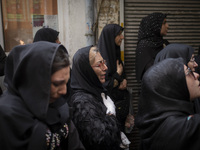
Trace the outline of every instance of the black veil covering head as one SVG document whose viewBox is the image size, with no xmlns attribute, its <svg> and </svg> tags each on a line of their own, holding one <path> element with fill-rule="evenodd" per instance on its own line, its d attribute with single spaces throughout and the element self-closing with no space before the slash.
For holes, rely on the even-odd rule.
<svg viewBox="0 0 200 150">
<path fill-rule="evenodd" d="M 116 45 L 115 43 L 115 39 L 118 34 L 119 36 L 120 31 L 122 31 L 125 29 L 123 28 L 117 24 L 107 24 L 103 29 L 99 38 L 98 44 L 99 50 L 103 58 L 107 61 L 107 65 L 108 69 L 106 74 L 109 76 L 115 73 L 117 68 L 116 63 L 117 60 L 119 60 L 119 63 L 122 63 L 121 56 L 120 46 Z"/>
<path fill-rule="evenodd" d="M 168 45 L 162 50 L 158 53 L 155 59 L 154 64 L 155 64 L 167 58 L 176 58 L 180 57 L 183 58 L 185 66 L 189 62 L 191 58 L 193 53 L 194 53 L 194 48 L 192 46 L 184 44 L 179 44 L 173 43 L 175 44 L 170 44 Z"/>
<path fill-rule="evenodd" d="M 4 81 L 7 89 L 0 98 L 0 119 L 1 123 L 0 128 L 0 149 L 5 149 L 10 150 L 14 149 L 29 150 L 33 150 L 38 149 L 42 150 L 47 149 L 47 129 L 51 130 L 51 134 L 62 129 L 65 124 L 69 125 L 69 135 L 72 131 L 71 122 L 69 114 L 69 108 L 65 98 L 62 97 L 62 96 L 52 103 L 49 103 L 50 100 L 51 88 L 52 67 L 57 51 L 63 51 L 67 58 L 68 54 L 66 48 L 60 44 L 43 41 L 39 41 L 31 44 L 17 46 L 12 49 L 7 58 L 5 68 L 5 79 Z M 67 146 L 66 140 L 70 140 L 72 139 L 67 139 L 59 133 L 60 143 L 59 148 Z M 54 142 L 48 141 L 52 144 Z M 73 139 L 73 136 L 69 137 Z"/>
<path fill-rule="evenodd" d="M 0 44 L 0 76 L 3 76 L 4 74 L 5 63 L 6 61 L 7 56 L 5 52 L 1 46 Z"/>
<path fill-rule="evenodd" d="M 162 37 L 160 33 L 162 25 L 162 24 L 167 15 L 162 13 L 157 12 L 155 13 L 149 14 L 149 15 L 143 18 L 140 24 L 140 25 L 138 33 L 138 41 L 136 51 L 136 76 L 137 80 L 141 80 L 144 73 L 147 69 L 144 68 L 149 68 L 148 65 L 152 65 L 155 58 L 158 52 L 162 49 L 163 49 L 164 45 L 168 45 L 169 43 L 167 40 L 163 39 L 163 35 Z"/>
<path fill-rule="evenodd" d="M 53 29 L 49 28 L 42 28 L 40 29 L 36 32 L 36 33 L 34 37 L 33 42 L 42 41 L 46 41 L 50 42 L 55 43 L 56 39 L 57 40 L 59 33 L 59 32 Z"/>
<path fill-rule="evenodd" d="M 188 130 L 182 126 L 187 126 L 192 128 L 196 126 L 190 125 L 192 126 L 186 124 L 186 117 L 194 113 L 193 105 L 190 101 L 190 97 L 186 81 L 183 59 L 181 58 L 167 58 L 148 69 L 144 75 L 142 82 L 142 89 L 141 96 L 139 100 L 139 104 L 138 113 L 135 121 L 137 127 L 139 128 L 142 139 L 142 145 L 148 149 L 156 149 L 156 144 L 158 149 L 160 145 L 164 149 L 172 149 L 169 147 L 179 147 L 180 142 L 183 146 L 186 141 L 190 141 L 192 140 L 187 138 L 186 133 Z M 171 118 L 178 117 L 171 121 L 167 118 Z M 183 132 L 183 136 L 179 135 Z M 183 141 L 185 137 L 187 140 Z M 183 120 L 179 118 L 183 117 Z M 175 123 L 177 125 L 174 127 Z M 183 123 L 179 122 L 183 121 Z M 167 136 L 164 134 L 168 134 Z"/>
<path fill-rule="evenodd" d="M 25 105 L 32 114 L 37 118 L 43 121 L 47 114 L 47 110 L 49 105 L 50 96 L 51 80 L 51 69 L 54 58 L 58 48 L 62 48 L 68 54 L 66 49 L 63 45 L 42 41 L 35 43 L 19 46 L 14 47 L 9 54 L 7 58 L 5 69 L 5 78 L 4 82 L 9 92 L 19 96 L 23 99 Z"/>
<path fill-rule="evenodd" d="M 91 66 L 89 60 L 89 53 L 92 46 L 88 46 L 78 50 L 74 55 L 73 58 L 73 63 L 71 77 L 71 87 L 73 90 L 74 93 L 77 89 L 79 91 L 81 90 L 86 91 L 96 96 L 96 97 L 100 97 L 101 100 L 101 95 L 100 95 L 104 90 L 101 83 L 98 78 Z"/>
<path fill-rule="evenodd" d="M 138 33 L 138 41 L 140 41 L 144 39 L 151 38 L 152 40 L 157 37 L 163 37 L 160 34 L 161 29 L 163 21 L 167 16 L 167 15 L 162 13 L 156 12 L 151 14 L 150 14 L 142 19 L 142 21 L 141 21 Z M 155 43 L 158 44 L 160 43 Z"/>
</svg>

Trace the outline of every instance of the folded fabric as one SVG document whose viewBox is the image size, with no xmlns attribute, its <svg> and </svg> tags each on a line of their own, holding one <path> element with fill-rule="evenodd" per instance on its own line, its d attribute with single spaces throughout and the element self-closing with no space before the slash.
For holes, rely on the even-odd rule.
<svg viewBox="0 0 200 150">
<path fill-rule="evenodd" d="M 115 105 L 114 103 L 109 96 L 105 96 L 105 93 L 101 93 L 101 96 L 103 100 L 104 105 L 108 108 L 107 109 L 106 113 L 108 114 L 112 114 L 116 116 Z"/>
</svg>

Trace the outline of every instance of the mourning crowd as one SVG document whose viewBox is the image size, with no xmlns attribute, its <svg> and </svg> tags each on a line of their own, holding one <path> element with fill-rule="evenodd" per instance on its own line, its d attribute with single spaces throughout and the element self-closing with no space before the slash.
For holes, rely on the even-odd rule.
<svg viewBox="0 0 200 150">
<path fill-rule="evenodd" d="M 68 51 L 59 39 L 59 32 L 53 29 L 44 27 L 37 31 L 31 44 L 14 46 L 7 57 L 2 47 L 0 47 L 0 76 L 4 76 L 4 82 L 5 90 L 0 90 L 0 150 L 130 150 L 131 141 L 129 137 L 134 127 L 138 128 L 140 137 L 140 144 L 139 149 L 144 150 L 196 150 L 200 149 L 200 107 L 200 87 L 199 76 L 200 52 L 195 56 L 195 50 L 192 46 L 185 43 L 174 43 L 162 38 L 167 35 L 169 27 L 166 14 L 156 12 L 148 15 L 141 19 L 138 34 L 138 38 L 136 52 L 136 75 L 137 81 L 141 83 L 140 96 L 138 103 L 138 110 L 137 114 L 133 114 L 132 91 L 128 83 L 125 67 L 121 54 L 121 44 L 124 39 L 124 28 L 117 24 L 108 24 L 104 26 L 96 45 L 91 45 L 78 49 L 74 55 L 71 63 Z"/>
</svg>

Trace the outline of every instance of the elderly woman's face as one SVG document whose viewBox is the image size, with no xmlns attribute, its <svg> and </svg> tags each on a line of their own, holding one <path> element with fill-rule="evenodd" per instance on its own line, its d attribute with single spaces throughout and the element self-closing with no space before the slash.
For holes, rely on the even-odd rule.
<svg viewBox="0 0 200 150">
<path fill-rule="evenodd" d="M 194 72 L 196 67 L 198 67 L 198 65 L 195 60 L 194 55 L 195 54 L 193 54 L 189 62 L 188 63 L 188 67 Z"/>
<path fill-rule="evenodd" d="M 105 60 L 104 60 L 99 52 L 98 52 L 95 57 L 95 59 L 93 63 L 94 64 L 91 64 L 92 67 L 94 71 L 102 84 L 103 83 L 105 82 L 105 78 L 106 70 L 109 68 L 107 68 Z"/>
<path fill-rule="evenodd" d="M 200 83 L 198 79 L 199 78 L 199 74 L 194 72 L 192 72 L 192 70 L 185 65 L 184 64 L 184 69 L 186 77 L 187 86 L 190 94 L 190 100 L 192 100 L 196 98 L 200 97 Z"/>
</svg>

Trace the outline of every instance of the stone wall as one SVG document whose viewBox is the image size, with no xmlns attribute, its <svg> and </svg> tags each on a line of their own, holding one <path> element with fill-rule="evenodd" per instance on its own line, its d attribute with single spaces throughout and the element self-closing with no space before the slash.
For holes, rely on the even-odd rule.
<svg viewBox="0 0 200 150">
<path fill-rule="evenodd" d="M 97 0 L 97 18 L 96 20 L 98 24 L 97 23 L 98 30 L 96 32 L 97 38 L 97 40 L 103 28 L 106 24 L 114 23 L 119 24 L 119 13 L 120 9 L 119 0 Z"/>
</svg>

